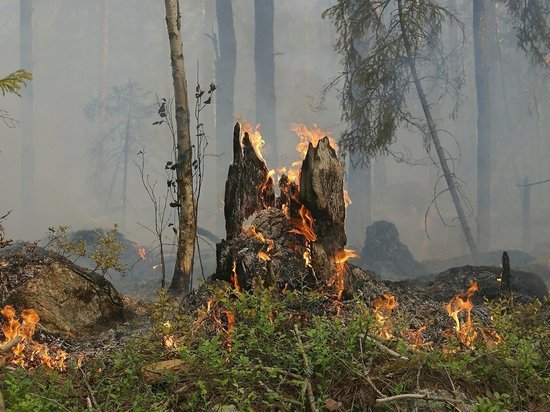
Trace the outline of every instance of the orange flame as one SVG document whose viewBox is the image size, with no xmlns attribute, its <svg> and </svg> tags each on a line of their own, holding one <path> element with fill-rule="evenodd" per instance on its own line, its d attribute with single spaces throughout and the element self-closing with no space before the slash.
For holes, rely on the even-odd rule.
<svg viewBox="0 0 550 412">
<path fill-rule="evenodd" d="M 301 158 L 304 159 L 310 142 L 313 146 L 317 146 L 319 140 L 326 136 L 329 138 L 329 142 L 332 147 L 338 152 L 338 146 L 331 133 L 326 130 L 320 128 L 314 123 L 310 129 L 304 124 L 300 123 L 296 123 L 291 126 L 291 131 L 295 132 L 300 138 L 300 142 L 297 144 L 296 149 L 301 155 Z"/>
<path fill-rule="evenodd" d="M 0 312 L 7 320 L 1 328 L 5 338 L 4 344 L 20 336 L 21 340 L 12 350 L 13 357 L 10 361 L 10 363 L 24 367 L 36 367 L 42 365 L 63 371 L 67 369 L 65 362 L 68 356 L 66 352 L 62 350 L 57 350 L 52 354 L 47 347 L 37 342 L 33 342 L 33 336 L 40 317 L 34 309 L 24 309 L 20 314 L 22 322 L 17 319 L 14 308 L 8 305 L 3 308 Z"/>
<path fill-rule="evenodd" d="M 228 325 L 226 331 L 226 341 L 225 339 L 224 346 L 229 350 L 227 351 L 231 351 L 232 347 L 231 336 L 232 331 L 235 329 L 235 316 L 233 312 L 229 311 L 223 311 L 226 316 Z"/>
<path fill-rule="evenodd" d="M 338 300 L 342 300 L 341 299 L 345 286 L 345 272 L 346 264 L 349 259 L 358 257 L 354 250 L 348 249 L 343 249 L 336 252 L 334 256 L 335 270 L 336 268 L 334 279 L 329 283 L 332 284 L 336 282 L 338 293 Z"/>
<path fill-rule="evenodd" d="M 237 273 L 236 268 L 236 261 L 233 261 L 232 268 L 232 270 L 231 281 L 236 291 L 239 292 L 241 291 L 240 285 L 239 285 Z"/>
<path fill-rule="evenodd" d="M 302 204 L 299 210 L 300 219 L 291 218 L 291 224 L 294 228 L 289 232 L 303 235 L 306 239 L 306 241 L 317 241 L 317 236 L 314 229 L 314 221 L 310 211 Z"/>
<path fill-rule="evenodd" d="M 261 260 L 265 261 L 267 261 L 271 260 L 268 254 L 262 251 L 260 251 L 258 252 L 258 256 Z"/>
<path fill-rule="evenodd" d="M 256 154 L 259 159 L 265 162 L 262 153 L 262 149 L 265 143 L 261 135 L 260 130 L 261 125 L 257 124 L 254 129 L 252 124 L 248 122 L 244 122 L 241 126 L 242 134 L 248 132 L 250 141 L 253 148 Z"/>
<path fill-rule="evenodd" d="M 253 237 L 257 239 L 263 243 L 267 245 L 267 249 L 265 253 L 262 249 L 258 253 L 258 257 L 265 261 L 271 260 L 268 254 L 272 252 L 275 248 L 275 244 L 273 240 L 268 238 L 265 238 L 261 232 L 257 232 L 255 226 L 250 225 L 250 226 L 243 227 L 243 232 L 249 236 Z"/>
<path fill-rule="evenodd" d="M 447 311 L 449 316 L 453 318 L 455 322 L 455 331 L 457 332 L 457 336 L 459 340 L 464 346 L 469 347 L 472 345 L 477 336 L 477 332 L 475 330 L 471 320 L 471 311 L 474 305 L 470 297 L 479 289 L 476 281 L 473 280 L 467 291 L 456 295 L 450 300 L 446 306 Z M 461 324 L 459 317 L 460 312 L 466 312 L 466 323 Z"/>
<path fill-rule="evenodd" d="M 393 309 L 398 306 L 395 296 L 388 293 L 384 293 L 383 296 L 374 300 L 373 305 L 375 318 L 378 324 L 381 328 L 379 332 L 379 337 L 386 339 L 390 339 L 394 336 L 390 331 L 391 325 L 389 322 L 390 316 Z"/>
</svg>

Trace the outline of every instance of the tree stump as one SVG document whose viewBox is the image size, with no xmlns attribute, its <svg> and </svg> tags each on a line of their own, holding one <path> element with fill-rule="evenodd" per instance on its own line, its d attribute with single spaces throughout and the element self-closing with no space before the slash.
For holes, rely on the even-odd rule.
<svg viewBox="0 0 550 412">
<path fill-rule="evenodd" d="M 279 180 L 280 196 L 275 197 L 273 180 L 263 158 L 255 150 L 247 132 L 242 139 L 240 125 L 236 124 L 233 137 L 233 162 L 230 166 L 226 186 L 224 211 L 226 220 L 227 239 L 217 245 L 217 268 L 215 278 L 232 282 L 236 288 L 250 288 L 254 278 L 259 276 L 266 284 L 275 284 L 281 287 L 297 288 L 323 286 L 334 286 L 340 298 L 346 286 L 345 271 L 347 257 L 345 253 L 346 236 L 344 227 L 345 211 L 343 188 L 344 170 L 326 136 L 315 146 L 310 144 L 302 167 L 299 186 L 284 175 Z M 243 222 L 253 214 L 257 214 L 250 227 L 243 229 Z"/>
<path fill-rule="evenodd" d="M 230 165 L 225 189 L 224 212 L 226 223 L 227 240 L 234 238 L 241 231 L 243 222 L 253 214 L 275 204 L 274 184 L 264 161 L 259 158 L 250 140 L 249 133 L 245 132 L 241 146 L 241 131 L 239 123 L 234 126 L 233 141 L 233 163 Z"/>
</svg>

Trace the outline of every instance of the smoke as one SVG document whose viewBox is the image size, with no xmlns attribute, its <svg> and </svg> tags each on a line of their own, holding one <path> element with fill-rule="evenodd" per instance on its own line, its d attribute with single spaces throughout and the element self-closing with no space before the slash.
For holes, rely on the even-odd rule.
<svg viewBox="0 0 550 412">
<path fill-rule="evenodd" d="M 22 216 L 21 193 L 25 188 L 21 184 L 21 128 L 0 127 L 0 212 L 13 209 L 5 228 L 12 237 L 31 240 L 42 237 L 49 226 L 69 225 L 74 228 L 111 227 L 114 222 L 121 222 L 120 202 L 107 206 L 92 184 L 94 158 L 90 150 L 97 141 L 101 127 L 85 117 L 84 108 L 91 99 L 99 95 L 103 51 L 102 24 L 99 1 L 43 0 L 34 2 L 33 20 L 35 183 L 33 216 Z M 543 71 L 531 67 L 524 55 L 516 51 L 513 35 L 502 38 L 502 69 L 499 93 L 495 98 L 502 110 L 496 120 L 493 172 L 492 248 L 530 248 L 550 236 L 550 219 L 546 212 L 550 205 L 549 185 L 534 186 L 531 194 L 531 245 L 523 245 L 521 239 L 521 193 L 517 185 L 527 176 L 531 182 L 550 178 L 548 125 L 549 83 L 542 81 Z M 299 2 L 292 0 L 276 0 L 275 5 L 275 72 L 277 136 L 264 136 L 268 149 L 265 154 L 269 167 L 289 166 L 296 158 L 295 148 L 298 138 L 290 129 L 293 123 L 317 124 L 337 136 L 343 128 L 336 89 L 330 90 L 321 105 L 320 98 L 326 85 L 340 73 L 339 57 L 331 49 L 337 35 L 331 22 L 321 19 L 321 13 L 334 1 L 318 0 Z M 171 141 L 166 129 L 151 125 L 156 116 L 155 97 L 171 97 L 172 85 L 163 2 L 151 0 L 110 0 L 106 89 L 134 81 L 150 95 L 151 115 L 141 123 L 138 146 L 146 152 L 151 174 L 163 185 L 163 166 L 170 159 Z M 417 259 L 454 256 L 467 252 L 447 194 L 442 194 L 437 206 L 450 227 L 443 225 L 433 207 L 427 218 L 430 240 L 424 234 L 424 215 L 431 201 L 438 174 L 434 167 L 412 165 L 389 158 L 373 164 L 372 220 L 387 219 L 396 224 L 403 242 L 407 244 Z M 215 0 L 181 1 L 184 50 L 191 106 L 198 74 L 203 90 L 215 79 L 215 49 L 210 35 L 216 31 Z M 461 109 L 456 120 L 448 119 L 448 110 L 435 108 L 440 128 L 449 131 L 444 142 L 455 162 L 457 176 L 464 180 L 463 190 L 475 211 L 476 166 L 475 95 L 471 57 L 466 57 L 467 82 Z M 236 0 L 232 2 L 237 45 L 237 75 L 235 81 L 235 117 L 255 122 L 255 93 L 262 93 L 262 86 L 254 80 L 254 0 Z M 230 163 L 231 155 L 216 153 L 215 139 L 231 139 L 232 129 L 223 136 L 215 136 L 214 104 L 200 114 L 210 141 L 198 225 L 222 237 L 226 234 L 222 227 L 216 227 L 216 215 L 221 212 L 224 182 L 216 182 L 216 162 Z M 140 224 L 152 225 L 152 207 L 139 181 L 139 173 L 134 163 L 137 153 L 131 152 L 129 171 L 129 209 L 124 231 L 127 237 L 143 244 L 151 244 L 154 240 Z M 19 0 L 3 0 L 0 5 L 0 76 L 19 69 Z M 412 159 L 425 158 L 422 137 L 407 131 L 400 131 L 393 153 L 406 153 Z M 0 97 L 0 108 L 7 110 L 21 123 L 28 121 L 21 112 L 21 100 L 14 96 Z M 269 145 L 277 143 L 283 164 L 270 164 Z M 466 26 L 466 56 L 471 56 L 471 35 Z M 352 222 L 363 234 L 368 222 Z M 114 170 L 119 166 L 110 163 L 106 167 Z M 115 185 L 115 200 L 121 189 Z M 362 244 L 353 244 L 360 251 Z M 105 185 L 102 195 L 110 189 Z"/>
</svg>

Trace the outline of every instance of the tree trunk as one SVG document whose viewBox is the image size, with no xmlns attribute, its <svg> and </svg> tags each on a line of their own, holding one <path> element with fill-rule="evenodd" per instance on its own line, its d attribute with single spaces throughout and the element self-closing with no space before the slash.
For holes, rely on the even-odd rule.
<svg viewBox="0 0 550 412">
<path fill-rule="evenodd" d="M 348 217 L 347 220 L 346 231 L 348 238 L 348 243 L 359 250 L 362 248 L 365 238 L 365 229 L 371 222 L 372 217 L 371 213 L 372 209 L 372 172 L 371 174 L 372 163 L 364 165 L 351 153 L 348 169 L 348 189 L 352 203 L 348 206 L 347 213 Z"/>
<path fill-rule="evenodd" d="M 280 164 L 278 157 L 276 126 L 276 107 L 275 84 L 274 39 L 274 0 L 255 0 L 255 45 L 254 52 L 256 87 L 256 122 L 261 124 L 262 135 L 267 137 L 268 149 L 266 157 L 270 163 L 276 165 Z"/>
<path fill-rule="evenodd" d="M 490 185 L 491 163 L 491 110 L 490 87 L 489 36 L 488 27 L 488 12 L 491 2 L 487 0 L 475 0 L 473 4 L 473 27 L 474 49 L 475 72 L 477 99 L 477 134 L 478 138 L 477 151 L 477 201 L 478 205 L 477 220 L 477 229 L 478 243 L 482 251 L 488 250 L 490 233 Z"/>
<path fill-rule="evenodd" d="M 177 166 L 176 170 L 177 182 L 178 218 L 178 246 L 173 278 L 169 289 L 172 295 L 176 295 L 189 292 L 192 286 L 190 282 L 193 265 L 196 232 L 195 205 L 193 194 L 192 159 L 192 151 L 190 129 L 190 115 L 187 94 L 187 85 L 184 67 L 183 46 L 181 36 L 181 18 L 178 0 L 165 0 L 166 18 L 170 48 L 170 53 L 174 92 L 177 139 Z"/>
<path fill-rule="evenodd" d="M 102 0 L 100 11 L 101 17 L 101 51 L 102 49 L 101 58 L 99 84 L 99 101 L 100 105 L 99 130 L 99 135 L 101 139 L 105 134 L 107 97 L 107 72 L 109 57 L 109 0 Z"/>
<path fill-rule="evenodd" d="M 219 51 L 216 66 L 217 99 L 216 104 L 216 151 L 221 157 L 216 161 L 218 189 L 216 199 L 223 199 L 223 187 L 221 183 L 225 181 L 227 170 L 227 166 L 231 149 L 230 141 L 226 139 L 227 131 L 231 130 L 234 124 L 234 95 L 236 67 L 236 40 L 233 19 L 233 13 L 231 0 L 216 0 L 216 10 L 218 30 L 218 37 Z M 217 229 L 221 231 L 224 226 L 223 216 L 220 212 L 218 215 Z"/>
<path fill-rule="evenodd" d="M 474 262 L 478 262 L 478 249 L 465 216 L 464 210 L 461 203 L 459 194 L 445 156 L 445 153 L 441 145 L 435 122 L 432 117 L 428 101 L 421 84 L 417 71 L 414 57 L 409 39 L 407 35 L 402 13 L 402 0 L 398 0 L 399 19 L 401 27 L 404 45 L 406 50 L 408 63 L 410 67 L 417 93 L 419 97 L 426 120 L 429 132 L 433 143 L 449 190 L 461 225 Z"/>
<path fill-rule="evenodd" d="M 34 220 L 34 176 L 35 172 L 34 151 L 33 122 L 34 115 L 33 110 L 33 82 L 29 82 L 22 90 L 21 140 L 22 144 L 21 170 L 21 211 L 22 225 L 24 236 L 32 236 L 32 227 Z M 33 0 L 20 0 L 20 52 L 21 68 L 30 73 L 33 73 L 32 50 L 32 22 Z"/>
</svg>

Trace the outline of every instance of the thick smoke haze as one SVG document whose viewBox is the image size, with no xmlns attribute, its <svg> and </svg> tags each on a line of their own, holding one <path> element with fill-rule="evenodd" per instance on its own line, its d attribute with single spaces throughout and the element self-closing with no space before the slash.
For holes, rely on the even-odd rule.
<svg viewBox="0 0 550 412">
<path fill-rule="evenodd" d="M 163 1 L 153 0 L 108 0 L 108 43 L 103 43 L 102 0 L 34 0 L 33 5 L 32 71 L 35 174 L 33 216 L 22 215 L 21 187 L 21 125 L 28 121 L 21 111 L 21 99 L 13 95 L 0 98 L 0 106 L 21 123 L 16 129 L 0 125 L 0 212 L 14 210 L 4 225 L 12 238 L 31 240 L 43 237 L 50 226 L 69 225 L 74 229 L 112 226 L 117 221 L 126 237 L 149 246 L 155 241 L 141 225 L 151 226 L 153 213 L 134 161 L 139 161 L 137 151 L 144 150 L 150 175 L 164 186 L 163 167 L 170 158 L 171 140 L 167 128 L 151 125 L 157 118 L 157 97 L 169 97 L 173 90 Z M 523 182 L 550 179 L 550 115 L 550 84 L 542 69 L 533 67 L 523 53 L 516 49 L 514 34 L 502 35 L 501 92 L 494 99 L 504 115 L 494 120 L 491 224 L 491 249 L 540 250 L 550 236 L 550 184 L 534 186 L 531 191 L 531 239 L 528 245 L 522 244 L 521 191 L 516 185 Z M 294 148 L 299 139 L 289 130 L 293 123 L 317 124 L 337 138 L 343 129 L 336 85 L 321 103 L 320 99 L 326 86 L 341 73 L 340 57 L 331 49 L 337 36 L 331 21 L 321 19 L 321 13 L 335 2 L 327 0 L 276 0 L 275 5 L 275 75 L 277 136 L 265 136 L 268 167 L 288 166 L 299 157 Z M 426 155 L 422 136 L 410 131 L 399 131 L 393 153 L 410 161 L 397 163 L 393 156 L 372 160 L 372 220 L 386 219 L 396 224 L 401 237 L 418 260 L 454 257 L 468 252 L 448 194 L 443 194 L 436 205 L 449 227 L 442 224 L 433 205 L 426 219 L 430 239 L 425 235 L 425 213 L 431 202 L 439 174 Z M 140 101 L 151 109 L 136 120 L 129 170 L 128 215 L 122 222 L 120 182 L 109 188 L 121 160 L 116 156 L 100 166 L 102 187 L 96 184 L 97 162 L 93 150 L 103 127 L 86 117 L 85 108 L 100 94 L 104 48 L 108 54 L 105 79 L 106 93 L 133 80 L 144 94 Z M 465 57 L 466 83 L 461 106 L 456 120 L 450 120 L 448 107 L 434 107 L 445 146 L 455 161 L 455 172 L 463 182 L 463 193 L 470 201 L 469 219 L 475 227 L 476 191 L 476 112 L 470 20 L 465 18 Z M 198 77 L 203 90 L 215 81 L 215 50 L 212 36 L 217 30 L 214 0 L 182 0 L 182 26 L 190 105 L 194 106 L 194 92 Z M 237 46 L 234 119 L 255 122 L 255 93 L 262 93 L 262 86 L 254 81 L 254 0 L 236 0 L 232 3 Z M 200 114 L 210 142 L 198 225 L 224 238 L 224 228 L 216 226 L 216 215 L 222 212 L 223 182 L 216 181 L 216 162 L 230 163 L 232 154 L 216 152 L 216 139 L 232 139 L 232 129 L 222 136 L 215 136 L 215 102 Z M 0 0 L 0 78 L 20 68 L 19 0 Z M 360 250 L 368 222 L 348 221 L 348 243 Z M 270 143 L 276 140 L 282 165 L 270 163 Z M 121 131 L 115 131 L 112 140 L 121 139 Z M 456 1 L 459 14 L 465 2 Z M 436 192 L 445 189 L 440 180 Z"/>
</svg>

